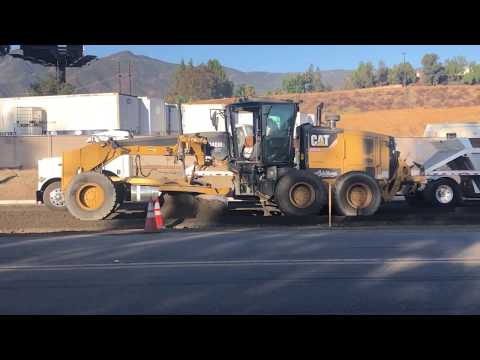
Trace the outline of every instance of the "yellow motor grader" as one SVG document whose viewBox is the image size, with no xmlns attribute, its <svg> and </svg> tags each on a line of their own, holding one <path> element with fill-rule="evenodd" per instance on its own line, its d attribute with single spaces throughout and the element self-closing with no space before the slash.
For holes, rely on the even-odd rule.
<svg viewBox="0 0 480 360">
<path fill-rule="evenodd" d="M 182 194 L 194 197 L 201 194 L 252 200 L 260 202 L 266 213 L 278 212 L 287 215 L 300 216 L 317 215 L 326 205 L 328 197 L 327 184 L 332 184 L 334 205 L 338 213 L 347 216 L 370 215 L 376 212 L 382 201 L 389 201 L 409 177 L 409 169 L 400 159 L 393 137 L 374 133 L 344 130 L 336 127 L 339 116 L 325 116 L 327 124 L 321 124 L 321 107 L 317 108 L 317 123 L 295 126 L 299 104 L 292 101 L 280 101 L 265 99 L 250 100 L 245 99 L 212 113 L 211 120 L 217 128 L 220 121 L 224 122 L 226 151 L 223 157 L 212 157 L 213 148 L 206 137 L 198 135 L 180 135 L 172 144 L 161 138 L 144 140 L 100 141 L 63 154 L 63 166 L 62 187 L 67 208 L 72 215 L 83 220 L 98 220 L 106 217 L 124 201 L 134 201 L 145 202 L 155 196 Z M 120 156 L 130 156 L 133 176 L 128 178 L 120 178 L 103 170 L 106 164 Z"/>
</svg>

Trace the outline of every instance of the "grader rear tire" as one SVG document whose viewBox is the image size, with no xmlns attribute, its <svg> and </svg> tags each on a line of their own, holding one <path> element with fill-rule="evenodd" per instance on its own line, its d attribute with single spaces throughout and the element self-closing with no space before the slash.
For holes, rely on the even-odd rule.
<svg viewBox="0 0 480 360">
<path fill-rule="evenodd" d="M 337 212 L 344 216 L 356 216 L 361 215 L 365 216 L 372 215 L 377 211 L 380 206 L 382 200 L 380 188 L 376 180 L 371 176 L 361 172 L 351 172 L 341 176 L 336 182 L 335 187 L 334 205 Z"/>
<path fill-rule="evenodd" d="M 278 182 L 275 191 L 275 197 L 278 205 L 283 214 L 287 216 L 303 216 L 318 215 L 327 202 L 327 191 L 321 179 L 307 171 L 299 170 L 297 171 L 292 171 L 283 176 Z"/>
<path fill-rule="evenodd" d="M 91 221 L 104 219 L 114 211 L 117 201 L 117 197 L 116 188 L 113 182 L 105 175 L 95 172 L 85 172 L 75 176 L 66 190 L 65 195 L 66 206 L 70 213 L 78 219 Z"/>
</svg>

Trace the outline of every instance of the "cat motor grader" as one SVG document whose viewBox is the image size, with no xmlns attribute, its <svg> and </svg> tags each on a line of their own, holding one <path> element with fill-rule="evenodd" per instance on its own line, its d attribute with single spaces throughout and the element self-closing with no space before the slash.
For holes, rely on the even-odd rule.
<svg viewBox="0 0 480 360">
<path fill-rule="evenodd" d="M 317 124 L 302 124 L 295 128 L 295 121 L 299 106 L 297 102 L 265 99 L 243 99 L 211 114 L 211 121 L 217 129 L 222 121 L 225 129 L 225 148 L 221 157 L 212 156 L 212 147 L 206 137 L 198 135 L 180 135 L 175 142 L 167 144 L 164 138 L 127 141 L 101 141 L 63 154 L 62 190 L 65 195 L 66 206 L 72 215 L 83 220 L 98 220 L 106 217 L 124 201 L 134 201 L 145 202 L 155 196 L 166 196 L 187 195 L 193 198 L 199 195 L 210 195 L 258 201 L 269 215 L 276 212 L 286 215 L 305 216 L 318 214 L 326 207 L 328 196 L 327 184 L 332 185 L 334 205 L 339 214 L 349 216 L 370 215 L 376 212 L 383 201 L 388 201 L 399 191 L 402 184 L 408 180 L 409 168 L 400 160 L 393 137 L 374 133 L 341 129 L 336 127 L 337 115 L 325 116 L 328 125 L 321 123 L 321 108 L 317 107 Z M 126 153 L 131 159 L 133 177 L 121 178 L 104 170 L 105 164 Z M 166 168 L 180 170 L 175 178 L 164 172 Z"/>
</svg>

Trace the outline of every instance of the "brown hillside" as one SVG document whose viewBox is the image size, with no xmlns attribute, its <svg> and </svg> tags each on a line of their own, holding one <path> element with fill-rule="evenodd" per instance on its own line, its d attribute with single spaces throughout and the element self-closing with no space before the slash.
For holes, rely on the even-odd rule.
<svg viewBox="0 0 480 360">
<path fill-rule="evenodd" d="M 480 86 L 457 85 L 441 86 L 412 86 L 405 88 L 399 86 L 391 86 L 375 88 L 314 93 L 275 95 L 271 98 L 282 99 L 290 99 L 302 102 L 299 109 L 303 112 L 314 113 L 316 105 L 321 102 L 325 103 L 327 112 L 345 113 L 350 112 L 360 112 L 384 110 L 412 108 L 442 108 L 476 106 L 480 106 Z M 229 98 L 218 100 L 206 100 L 198 101 L 195 103 L 230 103 L 239 99 L 235 98 Z"/>
<path fill-rule="evenodd" d="M 426 124 L 431 123 L 480 122 L 480 106 L 470 106 L 468 107 L 458 107 L 433 109 L 423 108 L 400 109 L 350 113 L 344 113 L 338 126 L 342 128 L 371 131 L 400 137 L 423 136 L 424 129 Z"/>
<path fill-rule="evenodd" d="M 301 112 L 314 113 L 317 104 L 324 102 L 326 107 L 326 111 L 330 113 L 338 113 L 342 115 L 339 126 L 343 128 L 372 131 L 397 136 L 422 136 L 426 123 L 451 122 L 480 122 L 480 86 L 450 85 L 448 86 L 413 86 L 405 88 L 399 86 L 315 93 L 278 95 L 271 98 L 301 101 L 300 108 Z M 195 103 L 231 103 L 239 98 L 230 98 L 218 100 L 203 100 Z"/>
</svg>

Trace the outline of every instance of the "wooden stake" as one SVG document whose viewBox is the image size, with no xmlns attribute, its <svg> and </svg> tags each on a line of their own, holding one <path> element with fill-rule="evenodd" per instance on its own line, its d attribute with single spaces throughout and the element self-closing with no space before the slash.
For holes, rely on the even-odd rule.
<svg viewBox="0 0 480 360">
<path fill-rule="evenodd" d="M 332 202 L 331 185 L 329 182 L 328 189 L 328 204 L 329 210 L 328 208 L 329 214 L 329 226 L 331 229 L 332 225 L 332 220 L 331 215 L 332 211 Z"/>
</svg>

